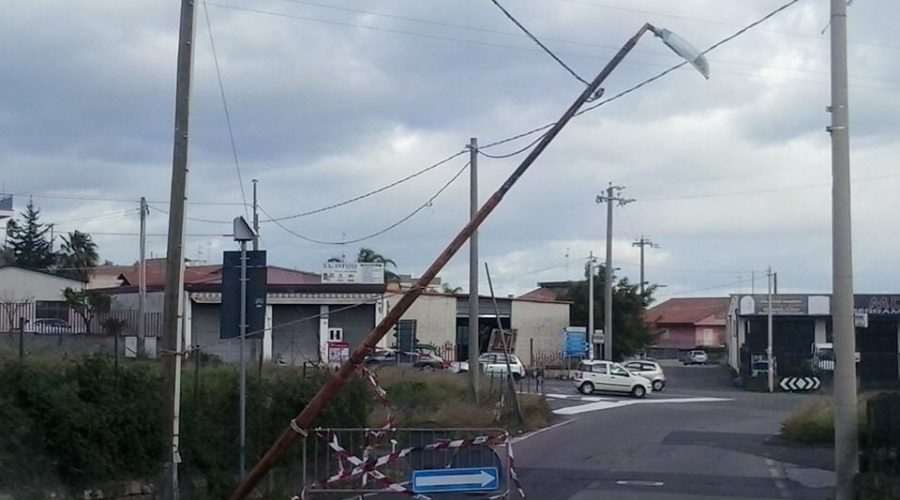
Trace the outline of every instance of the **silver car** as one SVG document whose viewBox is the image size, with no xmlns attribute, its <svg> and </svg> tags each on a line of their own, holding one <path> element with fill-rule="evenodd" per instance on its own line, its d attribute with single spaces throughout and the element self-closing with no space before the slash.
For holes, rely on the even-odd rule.
<svg viewBox="0 0 900 500">
<path fill-rule="evenodd" d="M 644 360 L 634 360 L 623 363 L 623 366 L 631 373 L 645 378 L 651 381 L 653 390 L 658 392 L 663 390 L 666 384 L 666 379 L 663 371 L 660 365 L 656 362 Z"/>
</svg>

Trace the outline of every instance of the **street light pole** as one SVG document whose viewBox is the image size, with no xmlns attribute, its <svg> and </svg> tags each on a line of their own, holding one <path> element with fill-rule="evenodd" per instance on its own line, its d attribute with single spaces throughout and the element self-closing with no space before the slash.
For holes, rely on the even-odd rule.
<svg viewBox="0 0 900 500">
<path fill-rule="evenodd" d="M 709 76 L 705 60 L 697 50 L 665 30 L 658 30 L 648 23 L 632 36 L 554 124 L 541 138 L 521 163 L 486 201 L 471 220 L 463 227 L 420 277 L 420 283 L 430 283 L 499 204 L 505 196 L 586 102 L 596 95 L 601 85 L 646 32 L 650 31 L 662 39 L 673 50 L 691 62 L 705 76 Z M 424 291 L 422 287 L 415 287 L 403 295 L 390 311 L 362 341 L 349 358 L 308 403 L 300 413 L 290 421 L 289 425 L 239 485 L 229 498 L 233 500 L 246 499 L 263 478 L 288 452 L 297 439 L 308 434 L 307 430 L 314 420 L 335 396 L 381 340 Z"/>
<path fill-rule="evenodd" d="M 850 500 L 855 498 L 854 485 L 855 476 L 858 471 L 858 426 L 855 351 L 855 328 L 853 314 L 852 243 L 849 137 L 847 42 L 847 0 L 831 0 L 831 104 L 832 124 L 828 129 L 831 134 L 832 150 L 832 199 L 833 319 L 835 362 L 834 391 L 835 441 L 836 500 Z"/>
</svg>

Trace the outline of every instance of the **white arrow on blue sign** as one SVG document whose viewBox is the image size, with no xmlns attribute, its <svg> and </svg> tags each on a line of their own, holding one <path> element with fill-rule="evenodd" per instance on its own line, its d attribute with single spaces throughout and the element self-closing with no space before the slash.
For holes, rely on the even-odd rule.
<svg viewBox="0 0 900 500">
<path fill-rule="evenodd" d="M 480 467 L 478 468 L 463 468 L 447 469 L 417 470 L 413 471 L 412 480 L 412 488 L 415 493 L 493 491 L 499 488 L 499 473 L 497 467 Z"/>
</svg>

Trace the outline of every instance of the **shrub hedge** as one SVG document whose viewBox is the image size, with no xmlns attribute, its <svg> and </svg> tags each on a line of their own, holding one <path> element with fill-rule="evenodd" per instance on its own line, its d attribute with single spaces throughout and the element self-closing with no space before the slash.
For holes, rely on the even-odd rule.
<svg viewBox="0 0 900 500">
<path fill-rule="evenodd" d="M 144 361 L 121 363 L 117 371 L 110 359 L 93 356 L 62 363 L 0 364 L 0 475 L 0 491 L 15 492 L 17 498 L 29 496 L 27 491 L 63 487 L 74 490 L 115 480 L 138 479 L 154 483 L 161 475 L 166 447 L 166 421 L 160 396 L 162 379 L 158 363 Z M 194 484 L 184 479 L 203 478 L 196 497 L 222 498 L 233 487 L 238 465 L 238 375 L 235 367 L 223 365 L 201 369 L 195 384 L 193 370 L 185 368 L 182 393 L 181 442 L 183 484 Z M 290 368 L 269 366 L 261 375 L 248 374 L 247 461 L 251 466 L 327 379 L 329 374 L 311 370 L 307 373 Z M 364 427 L 372 398 L 361 380 L 352 381 L 314 424 L 327 427 Z M 293 457 L 299 456 L 299 446 Z"/>
</svg>

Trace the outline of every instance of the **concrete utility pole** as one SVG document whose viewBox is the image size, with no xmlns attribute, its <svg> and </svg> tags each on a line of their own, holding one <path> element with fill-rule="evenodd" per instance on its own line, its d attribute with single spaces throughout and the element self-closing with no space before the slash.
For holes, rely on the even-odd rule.
<svg viewBox="0 0 900 500">
<path fill-rule="evenodd" d="M 622 186 L 615 186 L 610 182 L 606 191 L 606 195 L 599 195 L 595 198 L 597 203 L 607 203 L 607 222 L 605 276 L 604 323 L 604 343 L 605 359 L 612 361 L 613 357 L 612 296 L 612 285 L 614 274 L 612 263 L 613 203 L 623 206 L 636 200 L 624 198 L 618 195 L 626 188 Z"/>
<path fill-rule="evenodd" d="M 774 367 L 773 344 L 773 294 L 772 296 L 773 275 L 770 265 L 767 272 L 768 293 L 767 298 L 767 374 L 768 392 L 774 392 Z"/>
<path fill-rule="evenodd" d="M 178 46 L 173 159 L 169 213 L 164 300 L 163 338 L 161 355 L 164 369 L 163 400 L 171 423 L 169 441 L 171 448 L 167 456 L 169 469 L 164 493 L 166 500 L 174 500 L 179 497 L 178 466 L 180 462 L 179 443 L 179 418 L 181 359 L 180 344 L 184 266 L 183 250 L 184 242 L 185 210 L 187 187 L 190 101 L 195 17 L 193 0 L 182 0 L 181 4 Z"/>
<path fill-rule="evenodd" d="M 648 246 L 651 248 L 659 248 L 659 246 L 644 236 L 642 235 L 639 240 L 631 245 L 640 247 L 640 293 L 642 298 L 643 298 L 646 281 L 645 282 L 644 249 Z"/>
<path fill-rule="evenodd" d="M 258 212 L 257 189 L 258 179 L 252 179 L 252 183 L 253 191 L 252 195 L 253 197 L 253 221 L 252 219 L 254 233 L 254 237 L 252 247 L 253 251 L 259 250 L 259 216 Z"/>
<path fill-rule="evenodd" d="M 146 334 L 146 322 L 145 318 L 146 304 L 146 218 L 148 214 L 148 208 L 145 197 L 141 197 L 140 202 L 140 226 L 139 249 L 139 260 L 138 279 L 139 283 L 138 324 L 138 351 L 142 352 L 144 341 Z"/>
<path fill-rule="evenodd" d="M 588 295 L 588 314 L 587 339 L 589 350 L 588 360 L 595 360 L 595 346 L 593 340 L 595 326 L 594 323 L 595 318 L 594 307 L 594 275 L 595 259 L 591 250 L 588 260 L 587 270 L 588 268 Z"/>
<path fill-rule="evenodd" d="M 479 276 L 478 233 L 476 229 L 469 238 L 469 316 L 468 339 L 468 355 L 470 383 L 473 396 L 473 401 L 477 404 L 479 400 L 480 368 L 479 358 L 480 354 L 479 331 L 480 331 L 479 320 L 480 307 L 479 303 L 478 282 Z M 478 198 L 478 143 L 477 138 L 471 138 L 469 146 L 470 158 L 470 221 L 474 220 L 479 207 Z"/>
<path fill-rule="evenodd" d="M 855 356 L 856 348 L 855 336 L 852 255 L 851 206 L 849 139 L 847 44 L 847 0 L 831 0 L 830 28 L 831 32 L 831 102 L 832 124 L 828 129 L 831 134 L 832 146 L 832 246 L 833 268 L 833 339 L 835 358 L 834 392 L 835 440 L 836 500 L 850 500 L 855 498 L 854 480 L 859 468 L 858 459 L 858 426 L 856 372 Z"/>
</svg>

